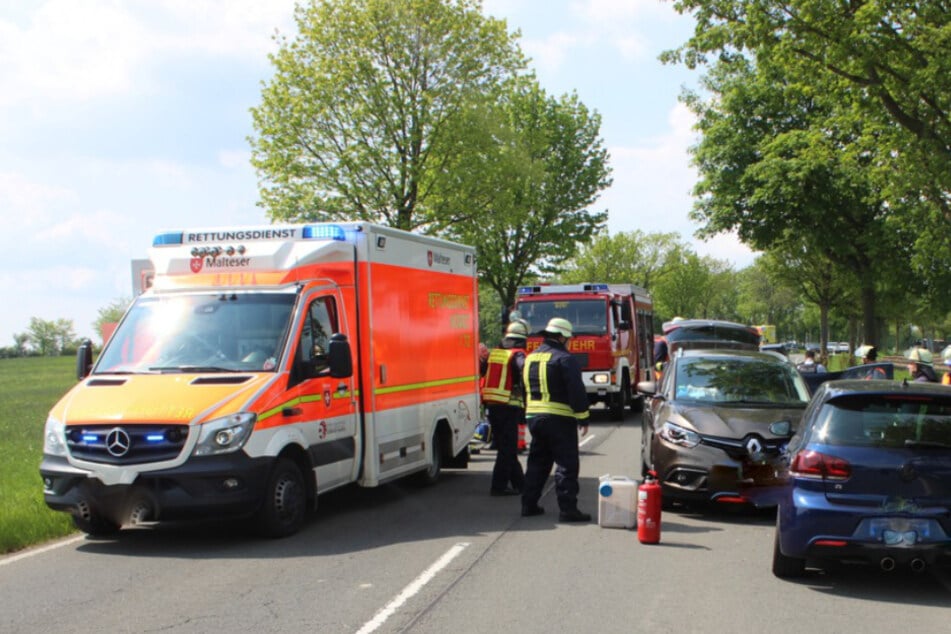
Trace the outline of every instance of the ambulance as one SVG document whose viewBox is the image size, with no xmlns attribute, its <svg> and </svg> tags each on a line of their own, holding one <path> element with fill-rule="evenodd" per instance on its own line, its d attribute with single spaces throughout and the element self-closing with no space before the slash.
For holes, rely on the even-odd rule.
<svg viewBox="0 0 951 634">
<path fill-rule="evenodd" d="M 443 467 L 467 467 L 469 441 L 478 422 L 477 280 L 474 248 L 368 223 L 319 223 L 168 231 L 156 236 L 149 253 L 155 272 L 151 288 L 135 299 L 94 364 L 89 341 L 81 347 L 77 360 L 78 383 L 52 409 L 46 422 L 41 473 L 47 506 L 71 514 L 78 529 L 93 535 L 113 534 L 124 526 L 175 519 L 237 515 L 250 517 L 265 536 L 280 537 L 299 532 L 320 494 L 353 483 L 370 488 L 408 475 L 427 485 L 437 480 Z"/>
</svg>

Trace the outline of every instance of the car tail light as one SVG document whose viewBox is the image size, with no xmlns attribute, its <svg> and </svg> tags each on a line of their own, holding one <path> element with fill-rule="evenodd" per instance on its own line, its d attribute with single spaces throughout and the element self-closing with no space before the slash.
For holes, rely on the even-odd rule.
<svg viewBox="0 0 951 634">
<path fill-rule="evenodd" d="M 791 474 L 800 477 L 833 480 L 847 480 L 851 474 L 850 464 L 846 460 L 811 450 L 805 450 L 797 453 L 794 457 L 790 467 Z"/>
</svg>

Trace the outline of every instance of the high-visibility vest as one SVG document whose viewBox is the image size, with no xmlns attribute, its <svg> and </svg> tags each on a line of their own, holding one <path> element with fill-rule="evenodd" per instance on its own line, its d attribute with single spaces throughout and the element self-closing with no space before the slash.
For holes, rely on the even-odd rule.
<svg viewBox="0 0 951 634">
<path fill-rule="evenodd" d="M 484 384 L 482 388 L 482 401 L 487 404 L 500 404 L 518 406 L 523 406 L 521 390 L 516 389 L 518 385 L 512 371 L 511 364 L 512 358 L 521 350 L 496 348 L 490 351 Z"/>
<path fill-rule="evenodd" d="M 526 393 L 526 416 L 549 414 L 579 419 L 588 419 L 588 412 L 579 413 L 574 411 L 568 403 L 552 401 L 549 389 L 547 372 L 549 361 L 553 355 L 549 352 L 539 352 L 535 351 L 526 357 L 523 373 Z"/>
</svg>

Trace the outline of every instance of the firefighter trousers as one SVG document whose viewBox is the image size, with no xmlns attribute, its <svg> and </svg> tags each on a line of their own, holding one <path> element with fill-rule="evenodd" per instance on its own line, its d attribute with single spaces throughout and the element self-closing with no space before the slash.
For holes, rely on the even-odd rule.
<svg viewBox="0 0 951 634">
<path fill-rule="evenodd" d="M 487 406 L 488 419 L 492 430 L 492 437 L 496 445 L 497 453 L 492 475 L 491 488 L 495 491 L 502 491 L 509 487 L 519 492 L 523 491 L 525 478 L 521 464 L 518 459 L 518 425 L 524 421 L 524 410 L 519 407 L 499 404 Z"/>
<path fill-rule="evenodd" d="M 557 465 L 555 472 L 555 489 L 560 512 L 571 512 L 577 510 L 577 500 L 579 489 L 578 477 L 580 464 L 577 421 L 573 418 L 551 415 L 541 415 L 529 418 L 527 424 L 532 436 L 528 457 L 522 501 L 522 509 L 532 509 L 537 505 L 553 465 Z"/>
</svg>

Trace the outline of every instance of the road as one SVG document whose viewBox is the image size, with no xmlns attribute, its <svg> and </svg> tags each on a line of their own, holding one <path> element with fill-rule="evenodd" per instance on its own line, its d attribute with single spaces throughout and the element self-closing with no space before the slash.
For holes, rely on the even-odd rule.
<svg viewBox="0 0 951 634">
<path fill-rule="evenodd" d="M 317 513 L 300 534 L 281 540 L 259 540 L 233 522 L 164 525 L 124 531 L 117 539 L 97 541 L 82 537 L 0 559 L 0 632 L 319 632 L 323 633 L 568 632 L 759 632 L 780 633 L 890 631 L 945 632 L 951 611 L 951 577 L 944 571 L 884 573 L 867 567 L 812 574 L 800 582 L 781 581 L 770 574 L 773 516 L 769 513 L 663 513 L 661 544 L 641 545 L 632 530 L 558 524 L 552 484 L 541 502 L 548 512 L 542 517 L 520 518 L 518 498 L 494 498 L 487 495 L 494 452 L 482 452 L 467 471 L 447 472 L 436 486 L 420 489 L 400 484 L 371 489 L 348 488 L 325 496 Z M 582 508 L 596 514 L 598 475 L 635 475 L 640 420 L 632 413 L 622 425 L 595 418 L 582 449 Z"/>
</svg>

